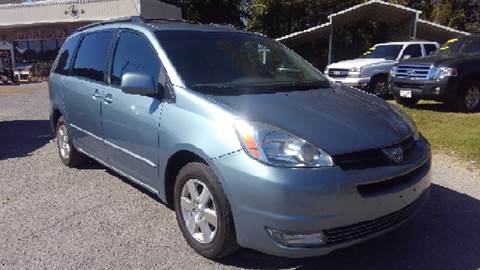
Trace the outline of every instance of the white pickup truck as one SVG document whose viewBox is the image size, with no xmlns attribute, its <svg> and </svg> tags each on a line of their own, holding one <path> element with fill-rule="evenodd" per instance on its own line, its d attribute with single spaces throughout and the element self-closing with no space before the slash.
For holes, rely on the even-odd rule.
<svg viewBox="0 0 480 270">
<path fill-rule="evenodd" d="M 417 42 L 394 42 L 377 44 L 369 50 L 362 56 L 356 59 L 343 61 L 331 64 L 325 69 L 325 73 L 332 81 L 341 83 L 362 89 L 384 98 L 388 97 L 388 76 L 390 71 L 399 60 L 419 57 L 428 56 L 438 49 L 439 44 L 435 42 Z"/>
</svg>

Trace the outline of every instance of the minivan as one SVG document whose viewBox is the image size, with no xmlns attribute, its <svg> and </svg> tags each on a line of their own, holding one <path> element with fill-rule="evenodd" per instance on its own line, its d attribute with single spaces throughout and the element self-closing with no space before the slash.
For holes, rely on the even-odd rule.
<svg viewBox="0 0 480 270">
<path fill-rule="evenodd" d="M 79 166 L 89 158 L 100 163 L 156 195 L 163 202 L 175 210 L 180 229 L 188 244 L 198 253 L 207 258 L 216 259 L 232 254 L 241 247 L 279 256 L 292 257 L 318 256 L 382 234 L 403 224 L 419 210 L 429 195 L 431 159 L 430 145 L 420 133 L 412 119 L 396 106 L 359 90 L 330 82 L 322 73 L 285 46 L 267 37 L 226 26 L 197 24 L 184 21 L 146 20 L 139 16 L 89 25 L 79 29 L 66 40 L 53 65 L 49 82 L 52 127 L 55 132 L 60 160 L 69 167 Z"/>
</svg>

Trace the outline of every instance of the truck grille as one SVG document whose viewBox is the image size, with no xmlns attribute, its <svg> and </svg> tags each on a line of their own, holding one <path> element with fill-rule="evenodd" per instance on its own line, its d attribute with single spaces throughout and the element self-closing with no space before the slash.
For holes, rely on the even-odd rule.
<svg viewBox="0 0 480 270">
<path fill-rule="evenodd" d="M 429 79 L 431 70 L 432 70 L 430 66 L 422 65 L 400 65 L 396 67 L 395 72 L 395 77 L 403 79 L 420 80 L 427 80 Z"/>
<path fill-rule="evenodd" d="M 348 76 L 349 72 L 349 70 L 347 69 L 329 69 L 328 72 L 328 76 L 332 78 L 346 78 Z"/>
<path fill-rule="evenodd" d="M 414 202 L 404 208 L 385 216 L 376 219 L 342 227 L 335 228 L 324 231 L 327 238 L 327 244 L 332 245 L 339 244 L 363 238 L 388 229 L 400 224 L 407 220 L 415 214 L 423 204 L 428 194 L 424 193 Z"/>
</svg>

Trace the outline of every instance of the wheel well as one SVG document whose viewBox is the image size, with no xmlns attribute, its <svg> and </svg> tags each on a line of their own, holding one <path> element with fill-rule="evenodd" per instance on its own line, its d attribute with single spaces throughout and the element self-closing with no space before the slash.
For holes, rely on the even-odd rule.
<svg viewBox="0 0 480 270">
<path fill-rule="evenodd" d="M 388 74 L 384 73 L 379 73 L 381 74 L 377 74 L 373 76 L 372 77 L 370 81 L 370 83 L 372 86 L 374 82 L 379 78 L 383 78 L 388 79 Z"/>
<path fill-rule="evenodd" d="M 52 114 L 51 118 L 51 122 L 52 130 L 53 130 L 55 134 L 56 133 L 56 129 L 58 120 L 62 115 L 60 111 L 57 109 L 55 109 Z"/>
<path fill-rule="evenodd" d="M 166 168 L 165 173 L 165 187 L 166 205 L 173 209 L 173 196 L 176 177 L 181 169 L 187 164 L 191 162 L 199 162 L 206 163 L 202 158 L 195 154 L 189 151 L 183 150 L 177 152 L 169 158 Z"/>
</svg>

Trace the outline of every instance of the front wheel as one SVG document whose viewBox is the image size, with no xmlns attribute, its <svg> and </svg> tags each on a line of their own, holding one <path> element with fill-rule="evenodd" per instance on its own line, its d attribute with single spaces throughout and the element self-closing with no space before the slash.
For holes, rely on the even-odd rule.
<svg viewBox="0 0 480 270">
<path fill-rule="evenodd" d="M 76 150 L 73 144 L 72 139 L 70 135 L 69 130 L 67 123 L 62 115 L 57 122 L 56 134 L 56 138 L 59 156 L 62 162 L 69 167 L 76 167 L 86 162 L 87 158 L 82 154 Z"/>
<path fill-rule="evenodd" d="M 207 165 L 198 162 L 194 162 L 186 165 L 181 169 L 176 179 L 174 190 L 174 204 L 178 223 L 182 233 L 190 246 L 198 253 L 204 257 L 211 259 L 218 259 L 229 255 L 235 252 L 238 248 L 237 244 L 233 219 L 229 203 L 218 179 L 213 172 Z"/>
<path fill-rule="evenodd" d="M 414 107 L 419 101 L 419 99 L 415 98 L 404 98 L 396 96 L 395 97 L 395 101 L 400 104 L 407 107 Z"/>
<path fill-rule="evenodd" d="M 474 81 L 470 81 L 463 86 L 459 94 L 455 103 L 457 110 L 463 112 L 475 112 L 480 111 L 480 82 Z"/>
<path fill-rule="evenodd" d="M 384 99 L 388 99 L 390 96 L 388 89 L 388 81 L 387 77 L 381 76 L 380 76 L 373 78 L 373 79 L 370 84 L 370 92 L 376 96 L 377 96 Z"/>
</svg>

